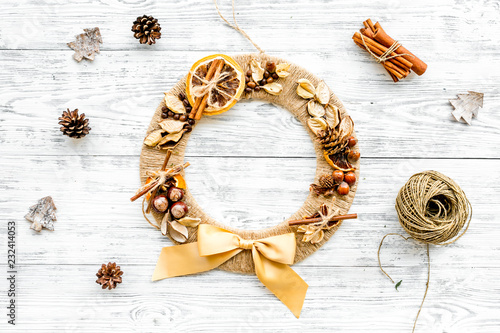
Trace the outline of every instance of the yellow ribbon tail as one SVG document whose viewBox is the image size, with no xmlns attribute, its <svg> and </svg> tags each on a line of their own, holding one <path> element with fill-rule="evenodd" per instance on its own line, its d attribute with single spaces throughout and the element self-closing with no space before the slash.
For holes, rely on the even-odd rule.
<svg viewBox="0 0 500 333">
<path fill-rule="evenodd" d="M 152 277 L 152 281 L 155 281 L 167 278 L 198 273 L 211 270 L 219 266 L 226 261 L 243 250 L 239 249 L 234 249 L 226 252 L 204 257 L 200 256 L 198 248 L 198 242 L 162 248 L 159 258 Z"/>
<path fill-rule="evenodd" d="M 260 254 L 257 250 L 253 249 L 253 257 L 255 265 L 256 274 L 259 279 L 276 297 L 282 301 L 297 318 L 299 318 L 303 305 L 308 287 L 308 285 L 294 270 L 287 265 L 270 260 Z"/>
</svg>

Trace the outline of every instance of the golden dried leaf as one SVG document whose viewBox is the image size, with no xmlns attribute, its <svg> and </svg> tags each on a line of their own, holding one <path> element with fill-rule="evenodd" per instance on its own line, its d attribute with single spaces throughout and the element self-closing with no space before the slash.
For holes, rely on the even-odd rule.
<svg viewBox="0 0 500 333">
<path fill-rule="evenodd" d="M 173 112 L 176 113 L 186 113 L 186 111 L 185 107 L 183 103 L 179 98 L 179 97 L 170 93 L 165 93 L 165 97 L 164 98 L 166 106 Z"/>
<path fill-rule="evenodd" d="M 261 87 L 265 90 L 265 91 L 272 95 L 279 95 L 283 89 L 282 85 L 278 83 L 274 82 L 273 83 L 269 83 Z"/>
<path fill-rule="evenodd" d="M 144 144 L 145 144 L 148 146 L 154 147 L 155 146 L 162 140 L 162 133 L 164 133 L 164 131 L 163 129 L 159 129 L 154 131 L 153 131 L 149 134 L 148 134 L 144 140 Z"/>
<path fill-rule="evenodd" d="M 160 146 L 165 144 L 169 142 L 178 142 L 182 137 L 185 131 L 186 130 L 182 130 L 181 132 L 169 134 L 162 138 L 160 142 L 158 142 L 159 147 Z"/>
<path fill-rule="evenodd" d="M 333 129 L 339 124 L 340 118 L 340 112 L 337 106 L 331 104 L 327 104 L 326 106 L 325 104 L 325 114 L 326 120 L 329 126 Z"/>
<path fill-rule="evenodd" d="M 315 89 L 311 82 L 309 80 L 305 79 L 300 79 L 296 82 L 298 83 L 297 90 L 297 94 L 301 97 L 305 99 L 309 99 L 314 98 L 315 94 Z"/>
<path fill-rule="evenodd" d="M 290 64 L 286 63 L 281 63 L 277 65 L 275 71 L 277 75 L 281 78 L 285 78 L 291 74 L 287 71 L 290 69 Z"/>
<path fill-rule="evenodd" d="M 167 229 L 169 234 L 172 239 L 180 243 L 184 243 L 188 239 L 189 235 L 187 228 L 183 225 L 176 221 L 171 221 L 168 225 Z"/>
<path fill-rule="evenodd" d="M 308 126 L 314 134 L 318 136 L 318 135 L 320 131 L 324 131 L 326 130 L 328 126 L 326 122 L 323 118 L 312 118 L 308 119 Z"/>
<path fill-rule="evenodd" d="M 183 225 L 187 227 L 196 227 L 200 224 L 201 220 L 200 218 L 186 217 L 185 217 L 178 220 L 176 221 Z"/>
<path fill-rule="evenodd" d="M 325 231 L 321 230 L 320 231 L 312 235 L 311 239 L 309 241 L 313 244 L 319 243 L 324 237 L 324 232 Z"/>
<path fill-rule="evenodd" d="M 164 236 L 167 235 L 167 229 L 168 225 L 171 221 L 171 218 L 169 210 L 167 210 L 161 222 L 160 228 L 161 232 Z"/>
<path fill-rule="evenodd" d="M 310 100 L 307 105 L 307 110 L 309 114 L 313 117 L 322 117 L 324 114 L 325 116 L 325 108 L 314 100 Z"/>
<path fill-rule="evenodd" d="M 340 123 L 339 128 L 339 142 L 343 142 L 349 138 L 352 134 L 354 130 L 354 124 L 350 116 L 345 116 Z"/>
<path fill-rule="evenodd" d="M 321 81 L 316 88 L 315 92 L 316 98 L 320 103 L 324 105 L 328 103 L 330 99 L 330 92 L 328 86 L 322 81 Z"/>
<path fill-rule="evenodd" d="M 252 59 L 250 63 L 250 65 L 252 73 L 252 77 L 255 82 L 261 81 L 263 78 L 264 73 L 265 71 L 261 66 L 261 65 L 256 59 Z"/>
<path fill-rule="evenodd" d="M 165 131 L 170 134 L 177 133 L 181 131 L 186 123 L 179 120 L 169 119 L 165 119 L 159 123 L 160 127 Z"/>
</svg>

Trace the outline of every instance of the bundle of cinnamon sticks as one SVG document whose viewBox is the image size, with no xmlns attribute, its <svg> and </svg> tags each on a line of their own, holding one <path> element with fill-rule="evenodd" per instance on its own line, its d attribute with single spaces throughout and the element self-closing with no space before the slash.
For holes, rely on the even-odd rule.
<svg viewBox="0 0 500 333">
<path fill-rule="evenodd" d="M 395 83 L 406 77 L 412 69 L 417 75 L 421 75 L 426 71 L 427 67 L 425 63 L 388 35 L 382 28 L 379 22 L 373 24 L 370 18 L 363 22 L 364 28 L 360 29 L 360 32 L 356 32 L 353 37 L 354 42 L 363 49 L 367 50 L 375 59 L 382 64 Z"/>
<path fill-rule="evenodd" d="M 207 93 L 202 97 L 196 97 L 194 106 L 193 106 L 191 111 L 189 115 L 189 118 L 197 120 L 200 120 L 205 109 L 207 105 L 209 94 L 208 90 Z M 214 77 L 218 77 L 225 63 L 223 59 L 214 59 L 208 70 L 207 74 L 205 78 L 208 81 L 212 80 Z"/>
</svg>

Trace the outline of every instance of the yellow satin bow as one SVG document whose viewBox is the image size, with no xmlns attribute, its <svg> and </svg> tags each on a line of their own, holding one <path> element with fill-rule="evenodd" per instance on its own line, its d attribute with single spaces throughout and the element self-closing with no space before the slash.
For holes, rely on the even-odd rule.
<svg viewBox="0 0 500 333">
<path fill-rule="evenodd" d="M 256 240 L 244 240 L 239 236 L 228 231 L 208 224 L 203 224 L 198 226 L 198 242 L 162 248 L 152 279 L 154 281 L 167 278 L 203 272 L 216 268 L 229 259 L 244 250 L 251 250 L 257 276 L 262 283 L 288 307 L 295 316 L 299 318 L 308 286 L 304 280 L 287 265 L 292 265 L 295 257 L 296 241 L 294 233 L 290 233 Z"/>
</svg>

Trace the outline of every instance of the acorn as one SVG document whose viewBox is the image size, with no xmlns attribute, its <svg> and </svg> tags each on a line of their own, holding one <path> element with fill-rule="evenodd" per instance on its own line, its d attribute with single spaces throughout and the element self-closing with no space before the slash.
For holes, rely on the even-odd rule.
<svg viewBox="0 0 500 333">
<path fill-rule="evenodd" d="M 170 212 L 173 218 L 175 219 L 179 219 L 184 217 L 188 212 L 188 207 L 184 202 L 180 201 L 176 202 L 171 206 Z"/>
<path fill-rule="evenodd" d="M 167 197 L 164 195 L 157 195 L 153 200 L 153 206 L 155 210 L 161 213 L 165 212 L 168 210 L 169 204 Z"/>
<path fill-rule="evenodd" d="M 167 192 L 167 196 L 170 201 L 175 202 L 182 200 L 184 196 L 184 191 L 180 188 L 173 186 L 169 187 L 169 188 Z"/>
</svg>

